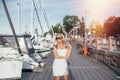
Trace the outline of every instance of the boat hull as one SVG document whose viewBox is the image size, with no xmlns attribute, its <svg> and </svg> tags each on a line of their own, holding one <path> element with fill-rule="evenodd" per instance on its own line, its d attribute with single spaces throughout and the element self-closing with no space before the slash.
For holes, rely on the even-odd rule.
<svg viewBox="0 0 120 80">
<path fill-rule="evenodd" d="M 0 62 L 0 79 L 21 79 L 22 69 L 22 61 L 8 60 L 3 60 L 1 61 Z"/>
</svg>

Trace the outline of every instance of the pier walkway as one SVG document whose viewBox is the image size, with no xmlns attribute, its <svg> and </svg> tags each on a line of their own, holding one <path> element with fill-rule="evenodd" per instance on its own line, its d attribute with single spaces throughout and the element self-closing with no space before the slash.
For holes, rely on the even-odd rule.
<svg viewBox="0 0 120 80">
<path fill-rule="evenodd" d="M 84 55 L 77 54 L 79 53 L 75 46 L 77 45 L 74 45 L 76 44 L 72 45 L 72 53 L 71 57 L 69 61 L 69 66 L 70 80 L 120 80 L 120 77 L 117 75 L 110 69 L 101 62 L 98 61 L 94 59 L 87 57 L 82 56 Z M 23 72 L 22 75 L 22 80 L 55 80 L 52 73 L 52 68 L 53 58 L 54 60 L 53 54 L 50 54 L 48 58 L 45 59 L 46 65 L 43 71 L 41 72 Z"/>
</svg>

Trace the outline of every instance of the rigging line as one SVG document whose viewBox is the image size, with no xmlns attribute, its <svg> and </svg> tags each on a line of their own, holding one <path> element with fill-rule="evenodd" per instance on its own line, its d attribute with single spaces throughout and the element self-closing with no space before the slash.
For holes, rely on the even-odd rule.
<svg viewBox="0 0 120 80">
<path fill-rule="evenodd" d="M 45 9 L 44 10 L 47 20 L 48 25 L 52 31 L 52 35 L 56 35 L 54 33 L 53 27 L 50 27 L 50 24 L 48 20 L 47 15 Z"/>
<path fill-rule="evenodd" d="M 43 30 L 40 19 L 38 14 L 37 9 L 35 5 L 34 0 L 33 0 L 33 4 L 35 9 L 36 14 L 40 27 L 43 35 Z"/>
<path fill-rule="evenodd" d="M 35 2 L 38 13 L 40 16 L 41 24 L 42 26 L 47 24 L 45 23 L 47 22 L 43 21 L 45 19 L 42 19 L 43 17 L 41 8 L 40 8 L 37 0 L 35 1 L 33 2 Z M 42 14 L 42 18 L 41 16 Z M 44 31 L 44 28 L 43 29 Z"/>
<path fill-rule="evenodd" d="M 14 36 L 17 47 L 19 54 L 22 54 L 19 43 L 17 39 L 17 38 L 14 28 L 13 24 L 11 20 L 11 18 L 8 11 L 5 0 L 2 0 L 3 6 L 7 17 L 12 31 Z"/>
<path fill-rule="evenodd" d="M 38 2 L 42 10 L 42 12 L 44 16 L 45 21 L 47 25 L 48 29 L 51 29 L 48 18 L 46 12 L 44 7 L 43 9 L 41 2 L 38 0 Z M 52 33 L 54 36 L 54 32 L 52 27 Z"/>
<path fill-rule="evenodd" d="M 24 27 L 27 26 L 28 28 L 29 21 L 25 20 L 29 18 L 28 15 L 28 10 L 25 10 L 24 14 L 21 13 L 21 16 L 25 18 L 22 18 L 22 23 L 24 23 L 23 27 L 24 25 Z M 25 9 L 26 7 L 24 3 L 26 2 L 22 1 L 20 5 L 21 5 L 21 9 Z"/>
<path fill-rule="evenodd" d="M 46 20 L 45 13 L 44 12 L 44 8 L 42 6 L 40 1 L 38 0 L 38 2 L 42 11 L 43 16 L 46 24 L 47 24 L 48 30 L 49 28 L 49 26 Z"/>
<path fill-rule="evenodd" d="M 50 26 L 47 15 L 45 10 L 44 8 L 44 12 L 47 23 L 49 27 L 50 27 Z"/>
<path fill-rule="evenodd" d="M 38 0 L 38 2 L 42 11 L 43 17 L 47 26 L 48 30 L 49 28 L 49 26 L 46 21 L 43 8 L 40 1 Z"/>
</svg>

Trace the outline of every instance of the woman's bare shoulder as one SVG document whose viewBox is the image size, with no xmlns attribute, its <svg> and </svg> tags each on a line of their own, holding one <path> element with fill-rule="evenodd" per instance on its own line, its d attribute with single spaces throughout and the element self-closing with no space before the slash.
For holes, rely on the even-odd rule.
<svg viewBox="0 0 120 80">
<path fill-rule="evenodd" d="M 71 49 L 71 45 L 70 44 L 66 44 L 66 48 L 69 49 Z"/>
</svg>

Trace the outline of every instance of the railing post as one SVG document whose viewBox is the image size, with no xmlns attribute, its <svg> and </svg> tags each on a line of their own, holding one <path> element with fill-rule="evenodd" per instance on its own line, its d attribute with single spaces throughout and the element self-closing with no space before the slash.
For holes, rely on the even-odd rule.
<svg viewBox="0 0 120 80">
<path fill-rule="evenodd" d="M 98 36 L 96 39 L 96 49 L 98 49 L 99 51 L 100 47 L 100 41 Z"/>
<path fill-rule="evenodd" d="M 109 49 L 110 51 L 114 51 L 114 45 L 113 36 L 110 36 L 109 39 Z"/>
<path fill-rule="evenodd" d="M 92 39 L 90 37 L 90 45 L 88 46 L 92 47 Z"/>
</svg>

